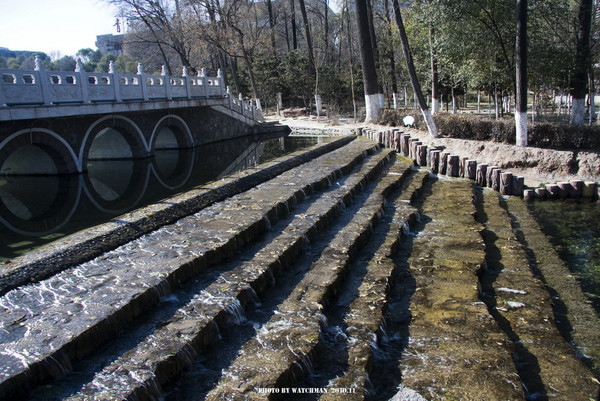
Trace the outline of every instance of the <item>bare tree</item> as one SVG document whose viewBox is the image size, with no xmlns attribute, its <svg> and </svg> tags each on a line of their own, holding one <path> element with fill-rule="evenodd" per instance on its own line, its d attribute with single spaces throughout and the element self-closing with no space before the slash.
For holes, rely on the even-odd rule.
<svg viewBox="0 0 600 401">
<path fill-rule="evenodd" d="M 422 92 L 421 87 L 416 72 L 412 58 L 412 56 L 402 18 L 398 2 L 398 0 L 393 0 L 393 6 L 399 33 L 403 48 L 407 68 L 412 86 L 420 107 L 423 116 L 429 132 L 430 136 L 434 137 L 438 137 L 437 128 Z"/>
<path fill-rule="evenodd" d="M 169 51 L 174 52 L 183 66 L 188 67 L 192 72 L 196 71 L 190 60 L 192 48 L 192 40 L 189 35 L 189 32 L 185 29 L 181 19 L 181 11 L 177 0 L 174 3 L 149 0 L 106 0 L 110 3 L 115 5 L 121 9 L 122 13 L 131 23 L 140 25 L 141 34 L 135 36 L 137 41 L 141 42 L 145 41 L 156 45 L 162 55 L 165 64 L 170 74 L 172 73 L 171 63 L 168 55 Z"/>
</svg>

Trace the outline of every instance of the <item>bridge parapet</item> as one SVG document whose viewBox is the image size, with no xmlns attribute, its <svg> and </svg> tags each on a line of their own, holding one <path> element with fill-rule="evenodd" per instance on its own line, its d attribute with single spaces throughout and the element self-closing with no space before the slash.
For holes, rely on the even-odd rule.
<svg viewBox="0 0 600 401">
<path fill-rule="evenodd" d="M 0 69 L 0 107 L 94 103 L 99 102 L 117 102 L 159 100 L 188 99 L 225 98 L 227 94 L 220 70 L 215 77 L 207 76 L 204 69 L 195 76 L 190 76 L 185 67 L 182 76 L 170 76 L 164 70 L 161 75 L 145 74 L 140 63 L 136 74 L 120 74 L 111 63 L 108 73 L 92 73 L 84 71 L 80 60 L 74 72 L 54 71 L 46 71 L 37 60 L 36 68 L 32 70 L 18 70 Z"/>
</svg>

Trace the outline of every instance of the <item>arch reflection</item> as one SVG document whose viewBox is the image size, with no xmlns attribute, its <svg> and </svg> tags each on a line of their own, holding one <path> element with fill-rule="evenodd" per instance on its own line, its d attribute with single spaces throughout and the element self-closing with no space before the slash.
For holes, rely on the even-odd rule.
<svg viewBox="0 0 600 401">
<path fill-rule="evenodd" d="M 80 201 L 81 187 L 81 180 L 79 175 L 69 175 L 65 176 L 12 176 L 0 178 L 0 221 L 11 230 L 22 235 L 38 237 L 50 234 L 60 229 L 69 222 Z"/>
<path fill-rule="evenodd" d="M 84 189 L 89 199 L 100 211 L 115 215 L 123 213 L 137 206 L 144 195 L 148 186 L 150 171 L 148 160 L 95 160 L 87 163 L 87 172 L 83 175 Z"/>
<path fill-rule="evenodd" d="M 253 157 L 248 157 L 250 152 L 258 157 L 257 150 L 265 148 L 249 140 L 236 140 L 189 149 L 172 149 L 156 150 L 155 158 L 115 160 L 86 160 L 85 173 L 65 175 L 25 176 L 0 176 L 0 259 L 14 257 L 40 245 L 92 226 L 104 223 L 117 216 L 148 204 L 154 203 L 217 178 L 224 173 L 238 170 L 242 161 L 251 166 L 259 161 Z M 271 153 L 276 146 L 264 150 L 266 155 L 277 156 Z"/>
</svg>

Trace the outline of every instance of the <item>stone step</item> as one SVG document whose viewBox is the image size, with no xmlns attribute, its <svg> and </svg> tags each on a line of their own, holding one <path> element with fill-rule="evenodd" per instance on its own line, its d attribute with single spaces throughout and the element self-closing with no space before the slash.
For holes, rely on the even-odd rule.
<svg viewBox="0 0 600 401">
<path fill-rule="evenodd" d="M 589 370 L 576 355 L 573 349 L 560 334 L 555 324 L 552 299 L 544 284 L 530 269 L 528 255 L 513 231 L 511 215 L 499 204 L 498 194 L 491 191 L 482 191 L 481 222 L 486 225 L 487 269 L 481 278 L 483 298 L 494 317 L 510 341 L 516 367 L 523 383 L 523 389 L 527 399 L 553 399 L 590 400 L 598 394 L 598 386 Z"/>
<path fill-rule="evenodd" d="M 112 221 L 78 233 L 56 244 L 36 250 L 3 265 L 0 271 L 0 296 L 13 289 L 24 285 L 42 280 L 70 267 L 76 266 L 161 227 L 173 223 L 210 205 L 245 191 L 282 173 L 343 146 L 354 140 L 354 136 L 347 136 L 292 153 L 261 164 L 260 168 L 248 169 L 228 176 L 216 181 L 155 204 L 130 212 Z"/>
<path fill-rule="evenodd" d="M 485 248 L 480 232 L 483 227 L 474 220 L 473 184 L 466 180 L 440 179 L 431 186 L 431 194 L 425 198 L 420 209 L 421 221 L 415 228 L 416 232 L 411 242 L 402 245 L 397 258 L 400 281 L 393 293 L 396 298 L 390 306 L 387 320 L 396 323 L 394 330 L 386 333 L 392 338 L 410 333 L 410 339 L 399 340 L 401 359 L 395 364 L 401 373 L 402 387 L 416 392 L 427 399 L 445 398 L 452 399 L 523 399 L 520 382 L 511 357 L 512 348 L 478 295 L 478 271 L 485 262 Z"/>
<path fill-rule="evenodd" d="M 302 253 L 304 242 L 318 234 L 369 180 L 391 161 L 393 153 L 384 150 L 370 159 L 343 181 L 343 185 L 334 188 L 324 193 L 312 202 L 302 213 L 292 218 L 281 232 L 255 253 L 254 257 L 221 274 L 214 282 L 195 295 L 193 299 L 180 308 L 168 321 L 163 323 L 135 347 L 104 368 L 75 395 L 68 398 L 73 400 L 96 399 L 114 399 L 159 397 L 161 385 L 174 376 L 189 363 L 191 356 L 196 355 L 212 342 L 219 331 L 227 330 L 227 321 L 234 320 L 243 314 L 243 309 L 272 285 L 273 277 Z M 406 164 L 403 168 L 407 172 L 410 166 Z"/>
<path fill-rule="evenodd" d="M 331 381 L 326 388 L 327 392 L 320 397 L 321 400 L 362 400 L 368 392 L 371 385 L 369 381 L 369 375 L 373 361 L 373 350 L 385 334 L 385 327 L 384 317 L 387 307 L 392 275 L 396 267 L 393 257 L 403 236 L 415 222 L 418 218 L 418 210 L 409 203 L 421 190 L 424 182 L 430 177 L 428 172 L 422 170 L 415 173 L 412 180 L 408 181 L 402 190 L 400 196 L 396 197 L 390 205 L 386 205 L 386 214 L 391 221 L 384 229 L 382 242 L 369 259 L 365 272 L 355 298 L 350 304 L 344 320 L 346 341 L 348 368 L 343 374 Z"/>
<path fill-rule="evenodd" d="M 270 223 L 288 211 L 289 205 L 316 189 L 323 189 L 334 179 L 349 171 L 369 153 L 376 149 L 376 145 L 363 140 L 356 140 L 341 148 L 279 175 L 275 178 L 251 189 L 206 208 L 197 213 L 141 237 L 78 267 L 64 271 L 44 281 L 8 292 L 0 300 L 1 310 L 0 398 L 16 398 L 33 385 L 61 377 L 70 370 L 71 361 L 78 360 L 112 337 L 132 319 L 159 302 L 160 298 L 169 294 L 182 283 L 214 264 L 233 255 L 236 250 L 266 229 Z"/>
<path fill-rule="evenodd" d="M 290 387 L 306 373 L 319 339 L 323 320 L 322 309 L 337 291 L 337 286 L 344 275 L 352 257 L 367 240 L 374 225 L 381 215 L 386 196 L 401 183 L 406 168 L 397 164 L 377 184 L 365 201 L 348 211 L 352 217 L 346 225 L 339 230 L 288 297 L 278 305 L 275 312 L 269 321 L 257 330 L 257 335 L 243 345 L 236 359 L 223 373 L 221 379 L 207 396 L 206 400 L 229 399 L 268 399 L 270 390 Z"/>
</svg>

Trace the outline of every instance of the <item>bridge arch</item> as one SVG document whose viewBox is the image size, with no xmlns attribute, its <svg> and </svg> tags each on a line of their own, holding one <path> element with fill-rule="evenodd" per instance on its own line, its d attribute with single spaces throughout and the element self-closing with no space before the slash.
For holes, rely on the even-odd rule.
<svg viewBox="0 0 600 401">
<path fill-rule="evenodd" d="M 79 169 L 78 158 L 66 140 L 55 132 L 44 128 L 28 128 L 13 133 L 0 143 L 0 174 L 5 175 L 54 175 L 78 173 Z"/>
<path fill-rule="evenodd" d="M 82 171 L 87 170 L 87 164 L 89 160 L 105 160 L 136 159 L 148 157 L 150 149 L 146 140 L 140 128 L 130 119 L 126 117 L 115 115 L 108 115 L 97 120 L 89 127 L 82 142 L 79 154 L 79 161 Z"/>
<path fill-rule="evenodd" d="M 175 149 L 190 148 L 194 147 L 194 141 L 190 130 L 186 122 L 180 117 L 176 115 L 169 114 L 169 115 L 162 117 L 155 126 L 150 139 L 150 150 L 163 149 Z"/>
</svg>

